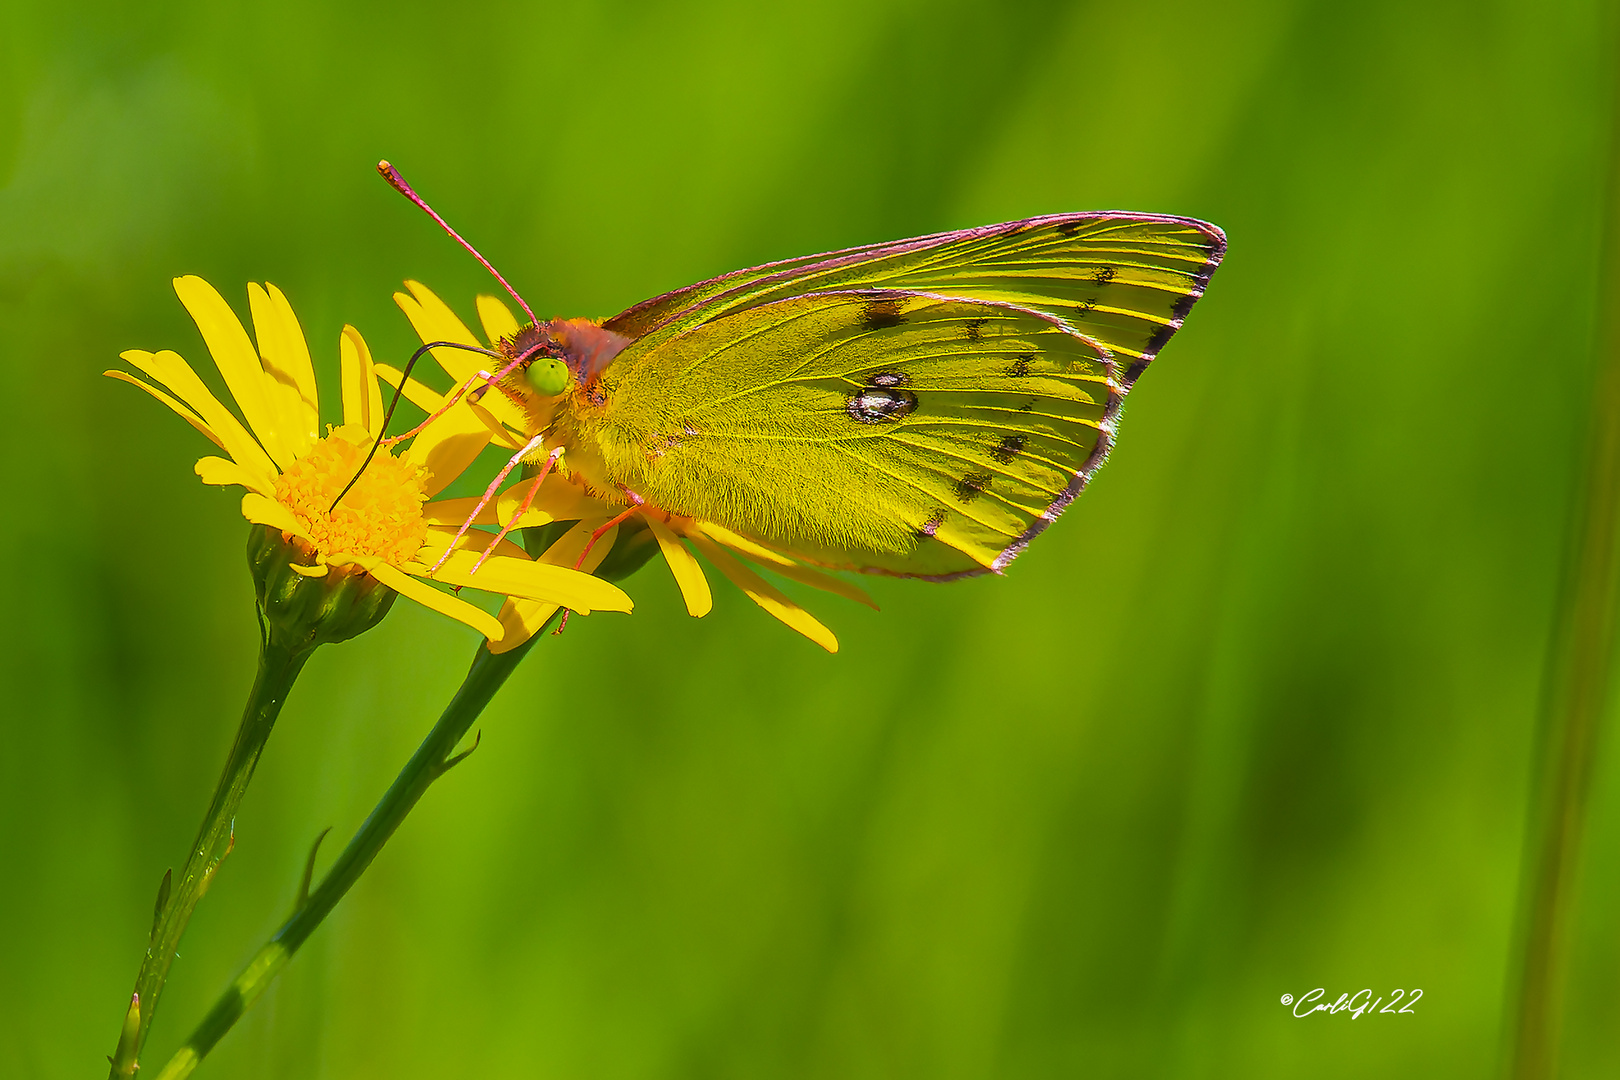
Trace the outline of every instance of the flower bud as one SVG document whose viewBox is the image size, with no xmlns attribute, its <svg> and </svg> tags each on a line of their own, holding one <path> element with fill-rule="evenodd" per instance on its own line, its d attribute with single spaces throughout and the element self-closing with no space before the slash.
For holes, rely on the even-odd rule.
<svg viewBox="0 0 1620 1080">
<path fill-rule="evenodd" d="M 319 565 L 314 548 L 274 527 L 253 525 L 246 552 L 254 581 L 263 634 L 269 642 L 299 653 L 320 644 L 340 642 L 354 637 L 376 625 L 389 610 L 398 594 L 357 567 Z M 300 573 L 297 568 L 324 570 L 320 575 Z"/>
</svg>

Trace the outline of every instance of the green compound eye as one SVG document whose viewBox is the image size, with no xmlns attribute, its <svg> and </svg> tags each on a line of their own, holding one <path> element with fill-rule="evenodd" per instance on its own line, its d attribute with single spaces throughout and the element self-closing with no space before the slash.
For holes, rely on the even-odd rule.
<svg viewBox="0 0 1620 1080">
<path fill-rule="evenodd" d="M 534 361 L 526 370 L 526 377 L 531 386 L 541 395 L 549 397 L 560 395 L 567 387 L 570 380 L 570 373 L 566 363 L 557 357 Z"/>
</svg>

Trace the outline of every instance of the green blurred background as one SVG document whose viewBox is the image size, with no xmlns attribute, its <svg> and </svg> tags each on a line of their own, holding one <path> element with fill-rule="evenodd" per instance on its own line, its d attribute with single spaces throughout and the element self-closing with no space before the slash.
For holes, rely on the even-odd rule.
<svg viewBox="0 0 1620 1080">
<path fill-rule="evenodd" d="M 277 986 L 203 1067 L 211 1077 L 1482 1077 L 1491 1074 L 1505 992 L 1536 709 L 1585 425 L 1610 114 L 1611 16 L 1598 3 L 830 3 L 370 4 L 0 3 L 0 557 L 0 1075 L 97 1077 L 115 1041 L 163 871 L 184 856 L 253 675 L 256 633 L 236 494 L 202 487 L 189 470 L 206 443 L 153 401 L 100 375 L 128 347 L 206 355 L 168 279 L 203 274 L 245 314 L 248 279 L 281 285 L 304 322 L 332 406 L 340 325 L 352 321 L 394 363 L 415 341 L 389 296 L 405 276 L 426 280 L 470 319 L 481 270 L 371 172 L 386 155 L 546 313 L 602 315 L 700 277 L 769 259 L 1054 211 L 1118 207 L 1204 216 L 1228 230 L 1232 248 L 1204 303 L 1131 397 L 1118 451 L 1084 499 L 1001 579 L 942 586 L 875 580 L 881 614 L 812 593 L 844 649 L 828 657 L 722 585 L 711 617 L 691 621 L 660 564 L 630 579 L 636 614 L 595 616 L 542 643 L 484 716 L 482 749 L 438 786 Z M 376 632 L 318 653 L 295 691 L 237 821 L 237 846 L 186 938 L 147 1053 L 155 1068 L 289 908 L 304 854 L 319 829 L 354 829 L 457 685 L 477 642 L 465 628 L 403 603 Z M 1565 1076 L 1620 1071 L 1620 781 L 1611 744 L 1599 767 L 1578 904 Z M 1422 988 L 1415 1015 L 1294 1019 L 1279 1000 L 1314 989 Z"/>
</svg>

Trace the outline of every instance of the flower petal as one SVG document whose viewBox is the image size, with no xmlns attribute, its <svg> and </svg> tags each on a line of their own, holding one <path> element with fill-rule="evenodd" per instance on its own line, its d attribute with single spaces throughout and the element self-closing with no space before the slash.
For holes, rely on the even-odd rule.
<svg viewBox="0 0 1620 1080">
<path fill-rule="evenodd" d="M 514 525 L 513 518 L 535 482 L 531 477 L 508 487 L 496 500 L 499 521 L 503 526 L 528 527 L 543 525 L 558 520 L 579 520 L 589 518 L 609 519 L 625 507 L 612 505 L 587 495 L 582 486 L 568 481 L 553 470 L 522 520 Z"/>
<path fill-rule="evenodd" d="M 415 297 L 401 293 L 394 293 L 394 300 L 411 322 L 422 342 L 452 341 L 481 348 L 485 348 L 453 311 L 427 287 L 409 279 L 405 283 Z M 464 383 L 482 370 L 496 370 L 497 359 L 461 349 L 439 348 L 431 351 L 435 360 L 457 385 Z M 521 431 L 529 429 L 522 410 L 498 390 L 486 395 L 483 404 L 492 410 L 501 422 Z"/>
<path fill-rule="evenodd" d="M 107 370 L 102 374 L 139 387 L 174 411 L 217 446 L 224 450 L 224 446 L 219 438 L 192 409 L 164 391 L 126 373 L 118 370 Z"/>
<path fill-rule="evenodd" d="M 644 517 L 655 538 L 681 592 L 690 615 L 702 618 L 712 610 L 712 593 L 701 567 L 697 560 L 673 532 L 653 515 L 647 513 Z"/>
<path fill-rule="evenodd" d="M 459 524 L 455 529 L 448 526 L 430 526 L 420 553 L 413 557 L 414 561 L 430 567 L 445 550 L 455 535 Z M 471 551 L 479 555 L 487 550 L 495 534 L 480 530 L 470 530 L 462 535 L 453 545 L 456 551 Z M 511 540 L 502 538 L 490 554 L 527 559 L 527 553 Z"/>
<path fill-rule="evenodd" d="M 369 349 L 360 333 L 354 327 L 345 325 L 340 340 L 340 359 L 344 424 L 363 427 L 374 439 L 380 434 L 384 412 L 374 366 Z"/>
<path fill-rule="evenodd" d="M 540 631 L 560 606 L 556 604 L 510 597 L 503 606 L 499 618 L 508 635 L 500 642 L 489 647 L 494 655 L 510 650 Z M 591 532 L 607 517 L 596 520 L 581 522 L 551 544 L 539 560 L 553 565 L 571 566 L 577 561 Z M 581 569 L 593 573 L 612 548 L 618 532 L 616 527 L 603 536 L 592 548 Z"/>
<path fill-rule="evenodd" d="M 471 410 L 457 407 L 451 409 L 423 429 L 399 458 L 403 461 L 424 466 L 430 474 L 426 479 L 425 490 L 431 497 L 441 491 L 457 478 L 478 456 L 491 440 L 492 432 Z"/>
<path fill-rule="evenodd" d="M 240 485 L 267 497 L 274 498 L 274 485 L 266 482 L 264 478 L 230 460 L 211 456 L 200 458 L 193 469 L 205 484 L 220 486 Z"/>
<path fill-rule="evenodd" d="M 285 446 L 301 457 L 319 436 L 318 406 L 313 368 L 304 334 L 283 294 L 271 284 L 268 291 L 256 283 L 249 283 L 248 291 L 255 332 L 266 378 L 267 398 L 277 413 L 277 421 Z"/>
<path fill-rule="evenodd" d="M 277 414 L 268 397 L 269 384 L 258 354 L 236 314 L 214 288 L 200 277 L 188 275 L 173 279 L 175 291 L 195 322 L 219 370 L 255 436 L 272 459 L 284 470 L 296 457 L 285 443 Z"/>
<path fill-rule="evenodd" d="M 216 442 L 240 465 L 273 477 L 278 471 L 271 459 L 236 417 L 219 402 L 183 358 L 174 352 L 165 350 L 154 354 L 138 350 L 130 350 L 120 354 L 122 358 L 168 388 L 198 414 L 213 434 Z"/>
<path fill-rule="evenodd" d="M 502 339 L 510 339 L 515 337 L 521 329 L 518 321 L 503 301 L 493 295 L 481 294 L 476 297 L 476 303 L 480 319 L 486 334 L 487 339 L 492 345 Z"/>
<path fill-rule="evenodd" d="M 396 292 L 393 299 L 406 315 L 424 344 L 436 341 L 449 341 L 484 348 L 482 344 L 446 304 L 424 285 L 408 279 L 405 284 L 414 296 Z M 485 358 L 476 353 L 460 349 L 439 348 L 432 351 L 433 358 L 460 385 L 484 366 Z"/>
<path fill-rule="evenodd" d="M 250 492 L 243 497 L 241 505 L 241 513 L 250 523 L 261 524 L 280 529 L 285 533 L 309 539 L 289 508 L 275 500 L 254 492 Z"/>
<path fill-rule="evenodd" d="M 836 637 L 807 612 L 738 561 L 716 542 L 703 535 L 694 535 L 689 538 L 720 571 L 769 614 L 830 652 L 836 653 L 838 649 Z"/>
<path fill-rule="evenodd" d="M 811 587 L 838 595 L 878 610 L 878 606 L 863 589 L 858 586 L 796 562 L 789 557 L 745 537 L 708 522 L 694 522 L 687 530 L 696 529 L 753 562 L 767 567 L 777 573 Z"/>
<path fill-rule="evenodd" d="M 634 607 L 631 599 L 616 585 L 571 568 L 498 554 L 487 559 L 474 575 L 471 571 L 480 554 L 470 550 L 456 550 L 434 574 L 435 579 L 454 586 L 467 587 L 560 604 L 584 615 L 596 610 L 628 612 Z"/>
<path fill-rule="evenodd" d="M 288 563 L 289 568 L 301 576 L 313 578 L 325 577 L 330 571 L 331 567 L 325 563 L 313 566 L 302 566 L 295 563 Z"/>
<path fill-rule="evenodd" d="M 459 526 L 466 521 L 480 499 L 476 496 L 461 498 L 446 499 L 429 502 L 423 506 L 424 520 L 431 526 L 438 525 Z M 496 502 L 492 501 L 485 505 L 471 524 L 478 525 L 497 525 Z"/>
<path fill-rule="evenodd" d="M 491 643 L 501 641 L 506 631 L 497 619 L 476 606 L 435 588 L 386 563 L 381 563 L 369 571 L 376 579 L 407 598 L 464 623 L 485 636 Z"/>
<path fill-rule="evenodd" d="M 543 629 L 546 623 L 559 609 L 559 605 L 509 597 L 503 605 L 498 617 L 505 635 L 499 642 L 492 642 L 489 647 L 490 653 L 498 655 L 515 648 Z"/>
</svg>

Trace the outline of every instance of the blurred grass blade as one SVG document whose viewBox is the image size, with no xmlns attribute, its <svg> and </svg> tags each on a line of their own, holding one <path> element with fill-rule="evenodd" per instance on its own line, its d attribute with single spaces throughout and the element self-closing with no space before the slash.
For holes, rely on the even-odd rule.
<svg viewBox="0 0 1620 1080">
<path fill-rule="evenodd" d="M 1517 984 L 1509 1005 L 1504 1062 L 1512 1080 L 1549 1080 L 1556 1075 L 1561 1019 L 1570 948 L 1570 925 L 1593 770 L 1602 724 L 1612 697 L 1617 591 L 1617 517 L 1620 513 L 1620 52 L 1615 52 L 1605 236 L 1600 279 L 1593 388 L 1581 480 L 1572 514 L 1569 544 L 1549 651 L 1521 878 Z"/>
</svg>

